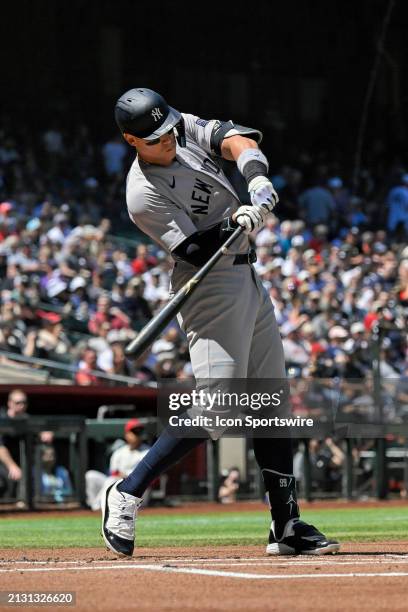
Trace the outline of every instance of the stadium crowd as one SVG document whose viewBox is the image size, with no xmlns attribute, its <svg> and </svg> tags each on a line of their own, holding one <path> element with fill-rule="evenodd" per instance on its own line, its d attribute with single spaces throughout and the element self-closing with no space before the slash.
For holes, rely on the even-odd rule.
<svg viewBox="0 0 408 612">
<path fill-rule="evenodd" d="M 144 382 L 164 377 L 190 377 L 191 371 L 185 339 L 175 324 L 136 362 L 124 356 L 124 346 L 166 302 L 172 259 L 140 234 L 127 217 L 124 192 L 126 171 L 131 162 L 131 151 L 117 135 L 98 147 L 84 124 L 69 134 L 57 121 L 37 136 L 15 139 L 3 123 L 0 128 L 0 352 L 3 363 L 14 363 L 11 353 L 47 359 L 77 367 L 77 373 L 62 375 L 83 385 L 116 384 L 99 377 L 98 373 L 130 376 Z M 373 369 L 371 343 L 377 338 L 382 377 L 407 379 L 408 251 L 408 176 L 401 161 L 386 164 L 378 156 L 362 173 L 359 189 L 353 194 L 348 170 L 327 154 L 312 155 L 300 152 L 272 178 L 281 198 L 276 217 L 272 215 L 264 228 L 253 238 L 258 258 L 255 266 L 271 296 L 282 335 L 287 363 L 291 376 L 366 378 Z M 242 185 L 236 185 L 243 200 L 247 197 Z M 236 170 L 231 177 L 237 182 Z"/>
</svg>

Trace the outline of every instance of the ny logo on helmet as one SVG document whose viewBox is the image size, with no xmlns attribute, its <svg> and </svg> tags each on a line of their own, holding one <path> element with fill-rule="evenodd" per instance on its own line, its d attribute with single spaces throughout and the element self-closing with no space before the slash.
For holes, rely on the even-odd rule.
<svg viewBox="0 0 408 612">
<path fill-rule="evenodd" d="M 157 107 L 152 110 L 151 114 L 155 121 L 156 123 L 163 115 L 159 108 Z"/>
</svg>

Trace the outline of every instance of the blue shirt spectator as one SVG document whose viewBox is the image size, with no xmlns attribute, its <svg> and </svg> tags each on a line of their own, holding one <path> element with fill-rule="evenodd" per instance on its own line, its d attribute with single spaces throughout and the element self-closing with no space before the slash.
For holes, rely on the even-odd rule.
<svg viewBox="0 0 408 612">
<path fill-rule="evenodd" d="M 395 231 L 399 223 L 402 223 L 406 231 L 408 232 L 408 174 L 403 174 L 402 181 L 403 184 L 392 188 L 388 195 L 387 201 L 388 209 L 388 215 L 387 226 L 390 231 Z"/>
<path fill-rule="evenodd" d="M 305 219 L 307 224 L 313 226 L 319 224 L 331 225 L 336 206 L 333 196 L 326 188 L 317 185 L 308 189 L 301 194 L 299 198 L 299 202 L 304 211 Z"/>
<path fill-rule="evenodd" d="M 104 159 L 104 162 L 106 173 L 110 176 L 124 172 L 123 171 L 123 163 L 127 153 L 127 149 L 123 142 L 117 137 L 115 137 L 109 141 L 103 146 L 102 151 Z"/>
</svg>

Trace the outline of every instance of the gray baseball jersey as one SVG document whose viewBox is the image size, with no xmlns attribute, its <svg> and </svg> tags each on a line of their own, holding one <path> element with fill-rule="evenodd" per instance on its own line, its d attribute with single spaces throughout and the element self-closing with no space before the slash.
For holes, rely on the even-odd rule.
<svg viewBox="0 0 408 612">
<path fill-rule="evenodd" d="M 228 390 L 228 380 L 243 378 L 281 379 L 285 377 L 283 349 L 270 298 L 252 266 L 248 265 L 234 265 L 234 257 L 224 255 L 193 293 L 178 314 L 178 322 L 187 335 L 193 372 L 198 385 L 211 379 L 223 380 L 223 390 Z M 170 252 L 196 231 L 210 228 L 232 214 L 240 205 L 238 196 L 217 162 L 212 158 L 210 139 L 215 121 L 206 121 L 184 113 L 187 147 L 177 147 L 175 161 L 167 167 L 146 163 L 136 158 L 128 175 L 127 190 L 128 213 L 135 224 L 166 250 Z M 172 277 L 172 290 L 177 291 L 197 270 L 190 265 L 181 261 Z M 234 245 L 233 253 L 247 253 L 249 245 L 247 235 L 242 235 L 239 243 Z M 214 439 L 222 434 L 222 430 L 211 432 Z"/>
<path fill-rule="evenodd" d="M 135 224 L 168 252 L 172 251 L 187 238 L 197 231 L 208 229 L 230 216 L 240 205 L 237 194 L 218 163 L 211 155 L 210 137 L 216 120 L 206 121 L 189 114 L 183 114 L 186 134 L 186 147 L 176 146 L 176 158 L 172 164 L 166 167 L 148 163 L 136 158 L 128 174 L 126 195 L 129 215 Z M 248 238 L 243 235 L 234 246 L 233 253 L 244 253 L 248 251 Z"/>
</svg>

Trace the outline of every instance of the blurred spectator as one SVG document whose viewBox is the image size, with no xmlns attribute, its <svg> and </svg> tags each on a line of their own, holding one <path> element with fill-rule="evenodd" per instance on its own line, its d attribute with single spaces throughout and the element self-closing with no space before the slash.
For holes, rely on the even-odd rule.
<svg viewBox="0 0 408 612">
<path fill-rule="evenodd" d="M 272 247 L 278 240 L 278 219 L 274 215 L 270 215 L 266 220 L 265 225 L 258 233 L 255 238 L 256 245 L 258 248 L 264 246 L 268 247 Z"/>
<path fill-rule="evenodd" d="M 65 214 L 59 213 L 54 217 L 52 227 L 48 231 L 46 235 L 48 239 L 52 244 L 56 244 L 60 245 L 64 244 L 66 238 L 70 232 L 68 225 L 68 220 Z"/>
<path fill-rule="evenodd" d="M 393 187 L 390 191 L 387 197 L 388 213 L 388 217 L 387 226 L 389 231 L 406 240 L 408 233 L 408 173 L 402 175 L 400 185 Z"/>
<path fill-rule="evenodd" d="M 218 495 L 218 502 L 225 504 L 232 503 L 236 502 L 237 498 L 237 493 L 239 489 L 240 483 L 240 473 L 238 468 L 232 467 L 224 474 L 219 488 Z"/>
<path fill-rule="evenodd" d="M 291 168 L 285 168 L 283 174 L 283 182 L 280 189 L 275 183 L 275 177 L 271 180 L 278 191 L 280 198 L 280 204 L 278 213 L 280 218 L 289 219 L 291 220 L 298 219 L 299 215 L 299 204 L 298 200 L 302 185 L 302 174 L 299 170 Z"/>
<path fill-rule="evenodd" d="M 126 330 L 116 331 L 114 330 L 109 332 L 107 338 L 109 341 L 109 345 L 103 352 L 99 354 L 97 361 L 97 365 L 108 374 L 112 374 L 124 376 L 134 376 L 135 370 L 132 362 L 125 354 L 125 346 L 132 338 L 132 336 L 125 336 L 124 342 L 122 332 Z"/>
<path fill-rule="evenodd" d="M 105 170 L 108 176 L 122 174 L 124 170 L 124 160 L 127 154 L 127 149 L 123 142 L 123 140 L 119 134 L 115 134 L 109 141 L 105 143 L 102 149 Z"/>
<path fill-rule="evenodd" d="M 136 249 L 136 257 L 132 260 L 131 264 L 134 274 L 140 275 L 146 272 L 150 268 L 152 268 L 157 265 L 157 259 L 149 254 L 148 250 L 147 245 L 143 244 L 139 244 Z"/>
<path fill-rule="evenodd" d="M 95 470 L 88 470 L 85 475 L 87 504 L 92 510 L 96 511 L 100 509 L 101 495 L 103 488 L 119 479 L 127 477 L 148 452 L 149 448 L 143 441 L 143 435 L 144 427 L 138 418 L 132 418 L 125 424 L 124 433 L 125 443 L 115 450 L 111 455 L 109 467 L 109 476 Z M 149 493 L 147 491 L 146 496 L 147 499 Z"/>
<path fill-rule="evenodd" d="M 143 295 L 145 285 L 142 279 L 137 277 L 137 278 L 130 279 L 126 288 L 123 303 L 123 308 L 132 323 L 135 327 L 140 328 L 152 318 L 152 311 L 148 302 Z"/>
<path fill-rule="evenodd" d="M 91 317 L 89 324 L 89 331 L 94 334 L 99 334 L 100 327 L 104 323 L 109 323 L 110 329 L 130 328 L 130 319 L 122 310 L 115 306 L 112 306 L 111 299 L 108 294 L 103 294 L 98 298 L 97 303 L 96 312 Z"/>
<path fill-rule="evenodd" d="M 398 380 L 395 390 L 395 398 L 397 403 L 397 407 L 398 415 L 404 422 L 408 421 L 408 363 L 401 376 Z"/>
<path fill-rule="evenodd" d="M 88 386 L 104 384 L 104 380 L 100 378 L 92 372 L 97 371 L 102 371 L 97 364 L 97 355 L 96 351 L 90 348 L 85 348 L 80 362 L 78 367 L 78 371 L 75 375 L 75 380 L 76 384 L 84 386 Z"/>
<path fill-rule="evenodd" d="M 283 344 L 285 359 L 288 366 L 305 366 L 309 361 L 311 353 L 311 346 L 303 339 L 299 333 L 299 326 L 296 325 L 288 321 L 282 326 Z"/>
<path fill-rule="evenodd" d="M 5 351 L 16 353 L 21 353 L 25 340 L 25 336 L 12 320 L 6 322 L 0 322 L 0 350 Z"/>
<path fill-rule="evenodd" d="M 151 349 L 153 354 L 158 358 L 163 354 L 171 353 L 175 353 L 177 345 L 179 344 L 179 332 L 177 328 L 173 327 L 168 327 L 165 331 L 162 337 L 154 342 Z"/>
<path fill-rule="evenodd" d="M 145 301 L 144 311 L 144 315 L 146 315 L 150 309 L 149 303 L 155 308 L 158 303 L 167 301 L 168 297 L 168 287 L 163 282 L 163 274 L 160 268 L 154 268 L 143 274 L 144 290 L 143 297 Z M 166 280 L 166 275 L 164 275 L 164 279 Z"/>
<path fill-rule="evenodd" d="M 61 465 L 57 465 L 56 458 L 56 453 L 54 448 L 51 444 L 46 444 L 41 447 L 41 459 L 40 476 L 41 480 L 40 487 L 40 492 L 41 496 L 58 503 L 62 502 L 69 496 L 73 495 L 73 489 L 70 477 L 67 469 Z"/>
<path fill-rule="evenodd" d="M 406 247 L 407 257 L 401 260 L 398 270 L 398 277 L 397 296 L 399 301 L 402 306 L 408 307 L 408 247 Z"/>
<path fill-rule="evenodd" d="M 14 436 L 0 436 L 0 496 L 5 495 L 9 497 L 15 497 L 17 482 L 21 480 L 22 475 L 22 471 L 18 464 L 20 460 L 19 438 Z M 14 389 L 9 393 L 7 401 L 7 407 L 0 408 L 0 418 L 17 419 L 23 419 L 28 418 L 28 399 L 26 393 L 20 389 Z M 54 440 L 54 433 L 51 431 L 41 431 L 38 436 L 39 442 L 43 444 L 52 444 Z"/>
<path fill-rule="evenodd" d="M 64 151 L 63 136 L 60 130 L 56 121 L 52 121 L 50 128 L 43 134 L 43 141 L 44 147 L 46 151 L 50 156 L 57 155 L 62 155 Z"/>
<path fill-rule="evenodd" d="M 22 479 L 22 471 L 19 465 L 20 459 L 19 438 L 12 436 L 0 436 L 0 496 L 5 496 L 13 499 L 16 495 L 16 483 Z M 6 408 L 0 408 L 0 418 L 18 419 L 27 418 L 27 396 L 21 389 L 15 389 L 9 393 Z"/>
<path fill-rule="evenodd" d="M 327 492 L 335 491 L 340 492 L 341 486 L 342 467 L 345 459 L 344 451 L 334 442 L 332 438 L 327 438 L 324 440 L 311 439 L 309 443 L 309 455 L 311 463 L 311 470 L 312 486 L 319 490 Z"/>
<path fill-rule="evenodd" d="M 63 329 L 61 316 L 53 312 L 38 311 L 38 314 L 42 321 L 42 328 L 39 330 L 32 330 L 27 335 L 27 342 L 23 353 L 28 356 L 65 362 L 69 360 L 69 353 L 71 346 L 71 342 L 67 337 Z"/>
<path fill-rule="evenodd" d="M 336 203 L 330 191 L 320 184 L 318 183 L 303 192 L 299 197 L 299 202 L 304 215 L 305 220 L 308 226 L 312 227 L 319 224 L 323 224 L 330 227 L 335 219 L 336 211 Z"/>
<path fill-rule="evenodd" d="M 335 203 L 336 211 L 336 217 L 340 226 L 347 226 L 348 222 L 349 210 L 349 195 L 346 189 L 344 188 L 342 179 L 338 177 L 333 177 L 328 180 L 327 185 Z"/>
</svg>

